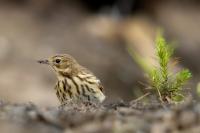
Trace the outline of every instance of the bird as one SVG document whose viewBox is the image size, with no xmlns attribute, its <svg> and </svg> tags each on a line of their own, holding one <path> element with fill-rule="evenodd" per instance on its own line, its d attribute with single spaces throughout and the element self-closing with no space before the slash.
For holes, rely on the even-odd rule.
<svg viewBox="0 0 200 133">
<path fill-rule="evenodd" d="M 40 60 L 38 60 L 38 63 L 42 64 L 46 64 L 50 66 L 54 71 L 57 77 L 57 82 L 55 86 L 56 94 L 61 104 L 65 104 L 69 102 L 79 102 L 102 103 L 105 99 L 106 97 L 104 93 L 104 89 L 99 79 L 90 71 L 86 68 L 79 64 L 75 58 L 68 54 L 57 54 L 46 59 Z"/>
</svg>

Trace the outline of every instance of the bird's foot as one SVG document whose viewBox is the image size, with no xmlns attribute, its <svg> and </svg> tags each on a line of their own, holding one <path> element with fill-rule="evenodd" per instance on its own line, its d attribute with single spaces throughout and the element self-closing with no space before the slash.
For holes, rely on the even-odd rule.
<svg viewBox="0 0 200 133">
<path fill-rule="evenodd" d="M 58 108 L 60 109 L 61 107 L 61 109 L 65 107 L 66 106 L 71 106 L 75 103 L 72 102 L 72 100 L 68 100 L 62 103 L 61 104 Z"/>
</svg>

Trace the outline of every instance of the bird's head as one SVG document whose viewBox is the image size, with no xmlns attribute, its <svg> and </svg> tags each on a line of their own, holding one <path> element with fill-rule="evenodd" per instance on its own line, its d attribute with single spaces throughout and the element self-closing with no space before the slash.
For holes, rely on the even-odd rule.
<svg viewBox="0 0 200 133">
<path fill-rule="evenodd" d="M 71 56 L 66 54 L 61 54 L 63 55 L 59 55 L 51 56 L 50 58 L 43 60 L 39 60 L 38 63 L 42 64 L 46 64 L 51 66 L 54 70 L 58 76 L 69 76 L 74 73 L 76 72 L 78 66 L 79 66 L 76 60 Z"/>
</svg>

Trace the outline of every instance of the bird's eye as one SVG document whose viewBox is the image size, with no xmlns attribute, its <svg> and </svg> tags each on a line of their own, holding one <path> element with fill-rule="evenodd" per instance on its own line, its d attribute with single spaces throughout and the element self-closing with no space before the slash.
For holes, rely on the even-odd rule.
<svg viewBox="0 0 200 133">
<path fill-rule="evenodd" d="M 56 63 L 60 63 L 62 61 L 60 59 L 56 59 L 55 61 Z"/>
</svg>

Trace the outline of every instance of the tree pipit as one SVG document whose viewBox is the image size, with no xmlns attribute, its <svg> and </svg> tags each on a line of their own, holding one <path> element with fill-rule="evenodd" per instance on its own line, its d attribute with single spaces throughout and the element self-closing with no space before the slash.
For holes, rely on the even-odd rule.
<svg viewBox="0 0 200 133">
<path fill-rule="evenodd" d="M 58 80 L 55 87 L 56 93 L 57 96 L 62 106 L 62 104 L 66 104 L 68 102 L 86 102 L 97 103 L 101 103 L 105 100 L 105 96 L 103 92 L 103 88 L 101 84 L 99 79 L 91 72 L 87 69 L 80 65 L 72 56 L 66 54 L 62 54 L 60 55 L 56 55 L 44 60 L 39 60 L 38 62 L 42 64 L 46 64 L 52 67 L 57 76 Z"/>
</svg>

